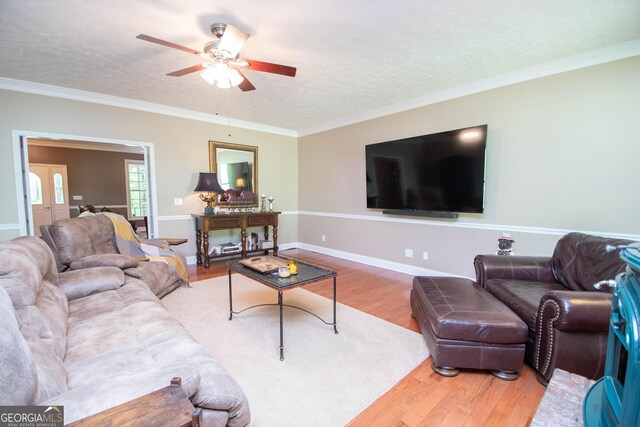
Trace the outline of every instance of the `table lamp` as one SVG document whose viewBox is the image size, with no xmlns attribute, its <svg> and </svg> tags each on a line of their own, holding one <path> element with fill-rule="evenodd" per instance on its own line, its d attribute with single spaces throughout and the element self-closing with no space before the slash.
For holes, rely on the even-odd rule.
<svg viewBox="0 0 640 427">
<path fill-rule="evenodd" d="M 200 173 L 199 174 L 199 180 L 193 192 L 206 191 L 206 195 L 202 193 L 199 196 L 201 200 L 207 203 L 207 205 L 204 210 L 205 214 L 210 214 L 214 213 L 214 206 L 217 201 L 217 193 L 223 193 L 224 191 L 219 185 L 216 173 Z"/>
</svg>

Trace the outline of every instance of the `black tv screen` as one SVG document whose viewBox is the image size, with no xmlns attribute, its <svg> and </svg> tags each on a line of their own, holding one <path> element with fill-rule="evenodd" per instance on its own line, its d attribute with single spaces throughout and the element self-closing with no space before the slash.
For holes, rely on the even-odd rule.
<svg viewBox="0 0 640 427">
<path fill-rule="evenodd" d="M 367 145 L 365 149 L 366 154 L 367 208 L 405 211 L 475 213 L 483 213 L 485 169 L 485 157 L 487 124 L 466 128 Z"/>
</svg>

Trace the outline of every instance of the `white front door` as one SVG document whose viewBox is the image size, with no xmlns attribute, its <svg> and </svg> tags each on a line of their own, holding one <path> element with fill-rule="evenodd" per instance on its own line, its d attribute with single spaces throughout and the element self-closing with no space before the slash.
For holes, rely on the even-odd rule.
<svg viewBox="0 0 640 427">
<path fill-rule="evenodd" d="M 67 169 L 65 165 L 29 164 L 29 188 L 34 224 L 34 234 L 41 237 L 40 226 L 50 224 L 56 220 L 70 217 L 68 194 Z"/>
</svg>

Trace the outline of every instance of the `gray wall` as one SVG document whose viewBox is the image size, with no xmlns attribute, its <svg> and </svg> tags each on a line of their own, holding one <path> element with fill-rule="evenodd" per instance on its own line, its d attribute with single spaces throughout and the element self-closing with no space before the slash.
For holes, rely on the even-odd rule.
<svg viewBox="0 0 640 427">
<path fill-rule="evenodd" d="M 155 161 L 152 166 L 156 172 L 159 235 L 170 237 L 186 237 L 191 240 L 188 244 L 177 247 L 177 251 L 187 256 L 195 253 L 195 229 L 190 214 L 203 212 L 204 205 L 194 191 L 198 174 L 209 170 L 208 141 L 213 140 L 259 146 L 259 192 L 268 192 L 276 198 L 276 209 L 284 211 L 295 211 L 298 205 L 297 168 L 297 138 L 242 128 L 232 128 L 232 137 L 228 137 L 228 127 L 201 121 L 84 102 L 5 90 L 0 91 L 0 196 L 4 203 L 0 204 L 0 239 L 4 240 L 19 236 L 19 210 L 16 193 L 16 173 L 14 162 L 13 131 L 19 131 L 51 133 L 69 136 L 145 142 L 154 144 Z M 280 221 L 279 240 L 284 243 L 297 241 L 297 216 L 284 214 Z M 183 206 L 174 206 L 174 198 L 183 198 Z"/>
<path fill-rule="evenodd" d="M 516 241 L 514 248 L 517 254 L 550 254 L 559 236 L 572 229 L 608 235 L 620 234 L 640 239 L 640 169 L 638 162 L 640 155 L 640 57 L 636 57 L 487 91 L 300 138 L 299 145 L 300 241 L 328 252 L 344 253 L 399 263 L 468 276 L 473 274 L 472 260 L 476 253 L 494 253 L 500 232 L 510 232 Z M 393 217 L 366 208 L 364 146 L 368 144 L 487 123 L 488 127 L 485 210 L 483 215 L 461 215 L 457 221 Z M 414 258 L 404 257 L 405 248 L 414 250 Z M 421 259 L 426 250 L 429 260 Z"/>
</svg>

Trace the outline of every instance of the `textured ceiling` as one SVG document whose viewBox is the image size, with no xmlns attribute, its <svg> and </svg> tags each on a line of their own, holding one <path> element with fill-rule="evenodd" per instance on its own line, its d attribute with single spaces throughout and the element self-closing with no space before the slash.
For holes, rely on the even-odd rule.
<svg viewBox="0 0 640 427">
<path fill-rule="evenodd" d="M 216 0 L 101 0 L 1 0 L 0 5 L 0 77 L 100 93 L 211 114 L 216 113 L 236 119 L 304 132 L 305 130 L 495 76 L 640 39 L 640 0 L 533 0 L 529 1 L 495 0 L 424 1 L 340 0 L 240 0 L 235 2 Z M 175 79 L 164 74 L 199 62 L 196 56 L 135 39 L 136 34 L 143 33 L 200 50 L 211 37 L 208 26 L 215 22 L 230 23 L 252 34 L 241 52 L 242 57 L 295 66 L 299 71 L 295 78 L 250 71 L 244 72 L 258 90 L 244 93 L 237 89 L 225 90 L 209 86 L 196 73 Z"/>
</svg>

